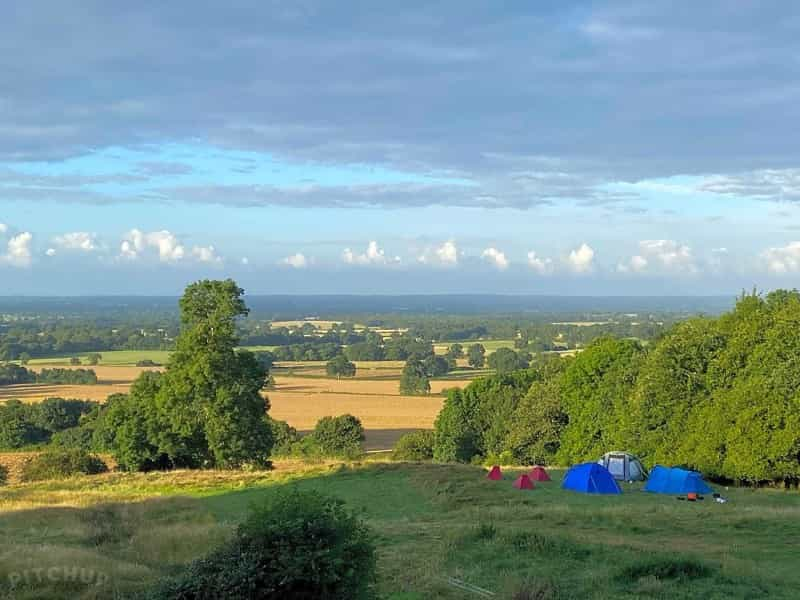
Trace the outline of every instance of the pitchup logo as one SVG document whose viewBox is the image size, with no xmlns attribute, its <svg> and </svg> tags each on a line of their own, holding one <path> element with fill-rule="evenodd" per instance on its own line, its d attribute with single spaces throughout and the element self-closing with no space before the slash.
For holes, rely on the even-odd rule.
<svg viewBox="0 0 800 600">
<path fill-rule="evenodd" d="M 26 569 L 22 571 L 9 573 L 8 580 L 11 588 L 47 583 L 82 583 L 87 585 L 102 585 L 108 582 L 108 575 L 89 568 L 57 566 Z"/>
</svg>

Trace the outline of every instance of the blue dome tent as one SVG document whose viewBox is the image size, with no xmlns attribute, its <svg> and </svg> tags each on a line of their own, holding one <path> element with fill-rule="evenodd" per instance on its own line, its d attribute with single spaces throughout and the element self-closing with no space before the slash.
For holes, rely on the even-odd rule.
<svg viewBox="0 0 800 600">
<path fill-rule="evenodd" d="M 673 468 L 657 465 L 652 470 L 644 488 L 647 492 L 682 495 L 690 493 L 707 494 L 711 493 L 711 489 L 703 479 L 700 473 L 677 468 Z"/>
<path fill-rule="evenodd" d="M 562 483 L 562 488 L 571 490 L 582 493 L 597 494 L 620 494 L 621 490 L 613 476 L 605 467 L 597 463 L 592 462 L 575 465 L 568 470 Z"/>
</svg>

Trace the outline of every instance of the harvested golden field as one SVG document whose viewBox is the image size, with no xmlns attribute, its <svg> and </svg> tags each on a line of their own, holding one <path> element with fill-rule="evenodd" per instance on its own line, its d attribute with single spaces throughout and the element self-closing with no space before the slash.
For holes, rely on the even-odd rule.
<svg viewBox="0 0 800 600">
<path fill-rule="evenodd" d="M 300 431 L 310 431 L 321 417 L 350 413 L 360 418 L 366 430 L 366 447 L 369 451 L 390 449 L 402 434 L 414 429 L 431 428 L 443 402 L 443 397 L 439 395 L 446 388 L 463 387 L 469 383 L 469 379 L 455 380 L 432 380 L 431 395 L 426 397 L 407 397 L 399 395 L 399 378 L 404 362 L 358 362 L 357 378 L 339 380 L 325 377 L 324 363 L 282 363 L 275 376 L 276 388 L 266 393 L 271 403 L 270 414 L 275 418 L 284 420 Z M 95 385 L 66 385 L 30 384 L 0 387 L 0 401 L 15 399 L 31 402 L 37 402 L 49 397 L 61 397 L 104 401 L 110 394 L 127 392 L 132 381 L 143 371 L 158 369 L 124 366 L 92 366 L 101 382 Z"/>
<path fill-rule="evenodd" d="M 24 401 L 37 402 L 49 397 L 60 397 L 104 401 L 110 394 L 127 392 L 131 383 L 143 370 L 159 370 L 159 368 L 147 368 L 128 366 L 62 367 L 61 368 L 91 368 L 98 375 L 98 384 L 93 385 L 26 384 L 7 386 L 0 386 L 0 401 L 12 399 L 18 399 Z M 49 365 L 36 365 L 30 369 L 36 371 L 42 368 L 47 368 Z"/>
<path fill-rule="evenodd" d="M 275 389 L 267 393 L 271 403 L 270 414 L 275 418 L 284 420 L 300 431 L 312 430 L 319 418 L 349 413 L 359 417 L 366 430 L 368 450 L 391 449 L 399 436 L 410 430 L 431 427 L 443 404 L 443 397 L 439 395 L 423 396 L 399 396 L 397 380 L 382 380 L 336 379 L 301 377 L 285 377 L 277 376 Z M 465 386 L 469 381 L 432 381 L 432 392 L 436 394 L 446 388 Z"/>
<path fill-rule="evenodd" d="M 18 399 L 24 402 L 37 402 L 50 397 L 58 397 L 99 401 L 104 401 L 110 394 L 127 392 L 130 387 L 130 382 L 121 383 L 109 384 L 99 383 L 95 385 L 68 385 L 46 384 L 28 384 L 5 386 L 0 386 L 0 402 L 12 399 Z"/>
</svg>

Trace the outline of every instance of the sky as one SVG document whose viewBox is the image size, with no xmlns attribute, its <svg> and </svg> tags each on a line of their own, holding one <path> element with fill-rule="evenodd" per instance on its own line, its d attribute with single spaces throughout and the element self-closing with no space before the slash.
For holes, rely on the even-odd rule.
<svg viewBox="0 0 800 600">
<path fill-rule="evenodd" d="M 709 295 L 797 286 L 800 273 L 800 7 L 794 2 L 455 1 L 384 3 L 362 1 L 104 2 L 59 3 L 30 0 L 9 3 L 0 22 L 0 295 L 176 294 L 195 279 L 232 277 L 251 294 L 518 293 L 580 295 Z"/>
</svg>

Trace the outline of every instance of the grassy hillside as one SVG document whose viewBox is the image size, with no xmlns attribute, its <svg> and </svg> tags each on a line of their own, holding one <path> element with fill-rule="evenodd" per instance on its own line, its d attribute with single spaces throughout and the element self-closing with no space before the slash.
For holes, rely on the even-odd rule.
<svg viewBox="0 0 800 600">
<path fill-rule="evenodd" d="M 286 484 L 319 489 L 338 496 L 363 514 L 375 532 L 379 550 L 380 590 L 384 597 L 399 600 L 481 597 L 454 586 L 449 577 L 495 592 L 497 598 L 794 598 L 800 586 L 794 543 L 800 533 L 800 496 L 796 493 L 742 489 L 723 491 L 731 501 L 723 506 L 709 500 L 692 504 L 627 488 L 623 496 L 593 497 L 562 491 L 557 480 L 527 492 L 512 488 L 512 472 L 501 482 L 486 481 L 483 470 L 469 466 L 374 463 L 347 466 L 280 463 L 273 472 L 250 473 L 205 471 L 139 474 L 117 474 L 0 488 L 0 598 L 104 598 L 133 591 L 219 544 L 245 514 L 251 502 Z M 30 568 L 82 567 L 102 576 L 100 585 L 47 580 L 12 589 L 9 582 Z M 513 595 L 523 589 L 531 595 Z"/>
</svg>

